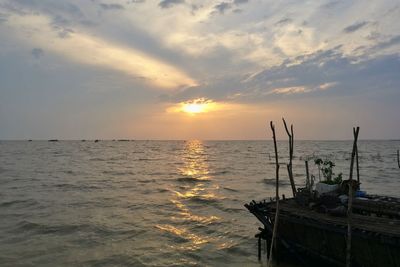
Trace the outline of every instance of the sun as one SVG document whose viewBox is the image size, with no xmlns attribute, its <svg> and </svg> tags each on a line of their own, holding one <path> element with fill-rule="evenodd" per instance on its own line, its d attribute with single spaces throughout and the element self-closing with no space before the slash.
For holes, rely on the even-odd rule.
<svg viewBox="0 0 400 267">
<path fill-rule="evenodd" d="M 183 104 L 182 108 L 182 112 L 183 111 L 187 113 L 191 113 L 195 114 L 198 113 L 202 113 L 206 111 L 207 104 L 203 103 L 189 103 L 187 104 Z"/>
<path fill-rule="evenodd" d="M 199 99 L 192 100 L 185 102 L 181 103 L 181 111 L 190 114 L 195 114 L 204 113 L 209 111 L 215 106 L 215 102 L 211 101 L 213 100 L 208 100 L 204 98 L 197 98 Z"/>
<path fill-rule="evenodd" d="M 213 100 L 205 98 L 195 98 L 197 99 L 193 99 L 178 103 L 168 108 L 167 107 L 167 112 L 170 113 L 183 113 L 187 115 L 193 116 L 198 115 L 214 112 L 223 110 L 227 106 L 223 103 L 217 102 Z"/>
</svg>

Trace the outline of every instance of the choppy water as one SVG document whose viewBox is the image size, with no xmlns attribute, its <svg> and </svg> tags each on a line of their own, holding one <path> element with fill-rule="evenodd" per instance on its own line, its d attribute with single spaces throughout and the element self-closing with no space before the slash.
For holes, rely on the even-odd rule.
<svg viewBox="0 0 400 267">
<path fill-rule="evenodd" d="M 48 142 L 42 141 L 24 142 L 1 141 L 0 149 L 0 266 L 257 266 L 255 233 L 260 225 L 244 208 L 243 204 L 253 199 L 259 200 L 274 195 L 274 168 L 272 143 L 268 141 L 139 141 L 123 142 L 103 141 L 98 143 L 73 141 Z M 399 196 L 400 174 L 396 160 L 396 149 L 400 149 L 400 141 L 360 141 L 359 145 L 362 188 L 368 192 Z M 305 174 L 304 158 L 311 155 L 329 157 L 337 163 L 336 172 L 343 171 L 347 177 L 352 142 L 298 141 L 295 145 L 294 171 L 297 184 L 303 186 Z M 285 168 L 281 168 L 281 192 L 290 197 L 290 189 Z M 279 142 L 279 146 L 282 164 L 287 161 L 287 142 Z M 311 170 L 315 175 L 318 171 L 313 165 Z"/>
</svg>

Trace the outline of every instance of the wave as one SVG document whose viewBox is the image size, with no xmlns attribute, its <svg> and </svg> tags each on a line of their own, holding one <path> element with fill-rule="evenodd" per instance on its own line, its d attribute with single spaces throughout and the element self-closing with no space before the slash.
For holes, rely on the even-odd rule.
<svg viewBox="0 0 400 267">
<path fill-rule="evenodd" d="M 192 196 L 188 198 L 186 198 L 190 201 L 202 204 L 209 204 L 218 203 L 223 199 L 219 198 L 206 196 L 199 195 L 195 195 L 197 196 Z"/>
<path fill-rule="evenodd" d="M 224 187 L 222 188 L 228 191 L 235 192 L 239 192 L 239 190 L 233 189 L 228 187 Z"/>
<path fill-rule="evenodd" d="M 138 267 L 147 266 L 149 265 L 145 264 L 138 259 L 138 257 L 129 256 L 125 254 L 115 254 L 101 259 L 87 260 L 83 262 L 83 266 L 113 266 L 136 266 Z"/>
<path fill-rule="evenodd" d="M 90 224 L 56 224 L 52 225 L 32 222 L 24 220 L 16 224 L 16 226 L 12 231 L 18 233 L 24 232 L 22 233 L 30 232 L 31 234 L 42 235 L 52 234 L 61 236 L 64 235 L 70 235 L 75 234 L 79 232 L 84 233 L 92 233 L 101 236 L 101 237 L 113 235 L 127 235 L 131 236 L 140 233 L 136 230 L 128 229 L 130 230 L 110 228 L 109 227 Z"/>
<path fill-rule="evenodd" d="M 182 182 L 208 182 L 211 180 L 203 178 L 187 177 L 180 177 L 176 179 L 177 181 Z"/>
<path fill-rule="evenodd" d="M 65 190 L 82 191 L 89 191 L 94 190 L 101 189 L 101 187 L 93 185 L 79 185 L 63 183 L 61 184 L 57 184 L 53 185 L 53 187 L 58 188 Z"/>
<path fill-rule="evenodd" d="M 0 203 L 0 207 L 8 207 L 16 205 L 22 205 L 26 207 L 28 207 L 33 206 L 38 204 L 37 200 L 29 199 L 27 200 L 18 200 L 8 201 Z"/>
</svg>

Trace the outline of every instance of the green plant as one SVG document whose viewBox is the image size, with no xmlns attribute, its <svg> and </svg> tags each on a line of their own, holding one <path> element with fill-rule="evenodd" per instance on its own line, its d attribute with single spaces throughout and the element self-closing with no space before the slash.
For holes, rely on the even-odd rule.
<svg viewBox="0 0 400 267">
<path fill-rule="evenodd" d="M 333 172 L 333 168 L 335 165 L 332 161 L 328 160 L 323 160 L 319 158 L 318 158 L 314 160 L 314 163 L 318 166 L 319 172 L 319 173 L 322 172 L 322 174 L 325 179 L 325 181 L 321 181 L 327 184 L 340 184 L 342 181 L 342 173 L 340 173 L 335 177 L 334 178 L 335 173 Z"/>
</svg>

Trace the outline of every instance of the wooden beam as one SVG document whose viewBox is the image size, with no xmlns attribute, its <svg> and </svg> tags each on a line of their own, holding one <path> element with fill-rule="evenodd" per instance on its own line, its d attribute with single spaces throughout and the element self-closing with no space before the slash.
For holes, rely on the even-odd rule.
<svg viewBox="0 0 400 267">
<path fill-rule="evenodd" d="M 351 161 L 349 179 L 349 187 L 348 200 L 347 221 L 347 230 L 346 251 L 346 267 L 350 267 L 351 265 L 351 250 L 352 228 L 352 213 L 353 191 L 352 183 L 353 179 L 353 173 L 354 161 L 357 149 L 357 143 L 359 131 L 359 127 L 355 128 L 353 128 L 353 132 L 354 138 L 352 154 Z"/>
<path fill-rule="evenodd" d="M 276 138 L 275 127 L 272 121 L 271 120 L 270 125 L 273 134 L 273 138 L 275 155 L 276 176 L 276 209 L 274 221 L 274 225 L 272 237 L 271 242 L 270 257 L 267 266 L 271 266 L 272 262 L 273 254 L 272 252 L 275 246 L 275 253 L 277 250 L 276 239 L 278 226 L 279 218 L 279 167 L 278 154 Z"/>
<path fill-rule="evenodd" d="M 290 133 L 284 118 L 282 118 L 286 132 L 289 138 L 289 164 L 287 164 L 287 166 L 288 174 L 292 190 L 293 196 L 294 198 L 296 195 L 296 188 L 293 175 L 293 170 L 292 166 L 293 154 L 294 149 L 293 148 L 294 144 L 294 140 L 293 125 L 291 125 L 291 129 Z"/>
</svg>

